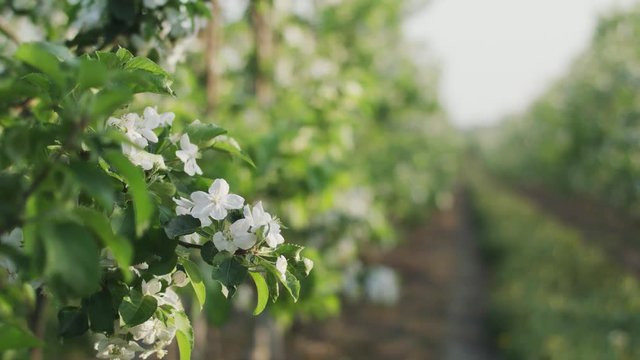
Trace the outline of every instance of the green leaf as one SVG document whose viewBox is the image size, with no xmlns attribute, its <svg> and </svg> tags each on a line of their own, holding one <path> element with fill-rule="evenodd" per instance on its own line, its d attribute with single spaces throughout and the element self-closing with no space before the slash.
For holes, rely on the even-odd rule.
<svg viewBox="0 0 640 360">
<path fill-rule="evenodd" d="M 145 71 L 156 75 L 160 75 L 168 78 L 169 74 L 161 67 L 157 64 L 151 60 L 145 57 L 138 56 L 131 59 L 124 65 L 125 69 L 136 69 Z"/>
<path fill-rule="evenodd" d="M 155 182 L 150 186 L 150 190 L 151 190 L 157 194 L 159 198 L 168 200 L 168 201 L 172 206 L 176 206 L 171 199 L 176 192 L 176 186 L 170 182 Z"/>
<path fill-rule="evenodd" d="M 97 88 L 103 86 L 106 81 L 107 77 L 107 67 L 100 62 L 95 60 L 83 59 L 80 64 L 78 78 L 78 84 L 79 88 L 83 89 L 92 88 Z"/>
<path fill-rule="evenodd" d="M 206 300 L 206 289 L 203 281 L 203 277 L 199 268 L 195 263 L 186 258 L 182 260 L 182 264 L 186 272 L 189 277 L 190 281 L 201 309 L 202 309 Z"/>
<path fill-rule="evenodd" d="M 144 236 L 138 239 L 133 243 L 135 250 L 135 257 L 133 263 L 138 264 L 145 261 L 149 266 L 149 272 L 155 275 L 163 275 L 171 272 L 176 265 L 178 258 L 176 252 L 177 240 L 168 238 L 163 229 L 154 227 L 145 233 Z"/>
<path fill-rule="evenodd" d="M 95 234 L 101 239 L 105 247 L 108 247 L 112 253 L 123 273 L 128 274 L 133 254 L 133 249 L 129 241 L 125 238 L 114 234 L 106 215 L 100 213 L 92 209 L 84 207 L 79 207 L 75 209 L 74 213 L 82 219 L 83 223 L 92 229 Z"/>
<path fill-rule="evenodd" d="M 298 301 L 300 290 L 300 283 L 298 279 L 291 272 L 287 270 L 284 279 L 280 273 L 275 266 L 275 265 L 265 260 L 259 263 L 264 266 L 267 271 L 277 278 L 293 298 L 294 302 Z"/>
<path fill-rule="evenodd" d="M 214 264 L 214 259 L 215 257 L 219 252 L 212 241 L 207 241 L 202 247 L 200 251 L 201 251 L 201 256 L 204 261 L 209 264 L 212 265 Z"/>
<path fill-rule="evenodd" d="M 304 247 L 296 244 L 290 243 L 284 243 L 277 247 L 273 252 L 278 255 L 282 255 L 288 259 L 292 259 L 296 261 L 301 261 L 300 254 Z"/>
<path fill-rule="evenodd" d="M 208 124 L 196 122 L 191 124 L 187 126 L 186 131 L 188 134 L 191 142 L 198 145 L 202 147 L 204 144 L 208 143 L 216 137 L 223 134 L 228 133 L 225 129 L 213 124 Z"/>
<path fill-rule="evenodd" d="M 50 91 L 51 82 L 49 77 L 41 73 L 30 73 L 22 77 L 23 79 L 40 90 L 46 92 Z"/>
<path fill-rule="evenodd" d="M 156 74 L 140 69 L 129 69 L 122 76 L 114 77 L 124 83 L 128 84 L 131 89 L 134 93 L 150 92 L 154 93 L 175 95 L 173 91 L 170 87 L 171 83 L 170 79 L 163 75 Z"/>
<path fill-rule="evenodd" d="M 74 223 L 66 222 L 53 224 L 40 234 L 45 238 L 44 244 L 46 252 L 46 262 L 45 271 L 47 275 L 55 280 L 59 280 L 61 284 L 71 289 L 76 295 L 83 296 L 90 295 L 98 289 L 101 273 L 99 263 L 99 251 L 93 236 L 84 228 Z"/>
<path fill-rule="evenodd" d="M 158 306 L 157 301 L 153 296 L 145 295 L 143 296 L 138 290 L 132 289 L 129 296 L 124 298 L 119 307 L 119 312 L 124 322 L 130 327 L 138 325 L 148 320 L 155 312 Z"/>
<path fill-rule="evenodd" d="M 168 237 L 173 239 L 177 237 L 194 233 L 197 229 L 201 227 L 201 221 L 189 215 L 180 215 L 170 220 L 169 223 L 164 226 L 164 229 Z"/>
<path fill-rule="evenodd" d="M 265 308 L 267 304 L 269 296 L 269 290 L 267 284 L 264 277 L 259 273 L 253 272 L 249 272 L 249 274 L 253 280 L 256 286 L 257 296 L 257 303 L 253 313 L 253 315 L 259 315 Z"/>
<path fill-rule="evenodd" d="M 221 290 L 223 285 L 217 281 L 212 281 L 207 284 L 207 299 L 204 310 L 207 317 L 208 322 L 216 326 L 221 326 L 229 319 L 231 312 L 231 302 L 223 294 Z"/>
<path fill-rule="evenodd" d="M 132 53 L 128 50 L 125 48 L 121 47 L 117 50 L 116 55 L 123 63 L 125 63 L 129 61 L 134 57 Z"/>
<path fill-rule="evenodd" d="M 218 264 L 213 266 L 212 276 L 214 280 L 218 280 L 224 285 L 229 288 L 234 288 L 242 283 L 247 274 L 247 269 L 234 258 L 234 257 L 230 255 L 225 258 Z M 219 255 L 223 253 L 219 253 Z"/>
<path fill-rule="evenodd" d="M 184 312 L 180 311 L 174 313 L 174 320 L 176 328 L 176 337 L 180 356 L 180 360 L 191 360 L 191 353 L 194 345 L 194 341 L 193 330 L 189 320 L 187 316 Z"/>
<path fill-rule="evenodd" d="M 121 86 L 110 88 L 106 88 L 99 91 L 93 95 L 93 105 L 91 109 L 91 113 L 94 117 L 105 118 L 111 115 L 115 111 L 129 103 L 133 97 L 133 93 L 128 87 Z"/>
<path fill-rule="evenodd" d="M 33 335 L 31 332 L 16 325 L 0 322 L 0 353 L 9 350 L 17 350 L 35 347 L 39 347 L 43 345 L 43 342 Z"/>
<path fill-rule="evenodd" d="M 86 313 L 81 308 L 69 306 L 61 309 L 58 313 L 58 335 L 66 338 L 79 336 L 85 333 L 89 328 L 88 318 Z"/>
<path fill-rule="evenodd" d="M 98 166 L 89 162 L 73 161 L 68 167 L 74 179 L 86 193 L 92 197 L 105 209 L 111 209 L 115 202 L 114 182 L 110 176 Z"/>
<path fill-rule="evenodd" d="M 238 158 L 248 164 L 254 168 L 256 167 L 254 163 L 250 157 L 241 150 L 237 148 L 231 144 L 224 142 L 216 141 L 213 145 L 213 149 L 227 153 L 233 157 Z"/>
<path fill-rule="evenodd" d="M 152 260 L 147 261 L 149 267 L 148 271 L 152 274 L 159 276 L 171 273 L 177 264 L 178 260 L 177 254 L 175 252 L 171 254 L 166 254 L 158 259 Z"/>
<path fill-rule="evenodd" d="M 111 297 L 112 309 L 113 314 L 118 314 L 119 307 L 124 297 L 129 294 L 129 289 L 125 283 L 120 281 L 112 281 L 107 283 L 107 288 Z"/>
<path fill-rule="evenodd" d="M 108 289 L 106 288 L 82 301 L 82 306 L 88 315 L 91 331 L 109 334 L 113 334 L 114 330 L 114 321 L 116 320 L 116 316 L 113 305 L 112 296 Z"/>
<path fill-rule="evenodd" d="M 306 260 L 310 261 L 310 259 L 302 258 L 301 257 L 299 261 L 290 261 L 289 264 L 289 268 L 294 275 L 299 278 L 301 278 L 305 277 L 309 275 L 311 271 L 313 266 L 313 262 L 312 261 L 309 265 L 303 261 Z"/>
<path fill-rule="evenodd" d="M 144 174 L 141 169 L 132 164 L 124 155 L 117 151 L 110 151 L 105 154 L 105 158 L 126 181 L 128 186 L 128 191 L 131 195 L 133 199 L 136 225 L 136 234 L 140 237 L 149 226 L 154 212 L 153 204 L 146 188 L 146 184 Z"/>
<path fill-rule="evenodd" d="M 298 299 L 299 298 L 301 285 L 300 286 L 300 281 L 289 271 L 287 271 L 285 281 L 281 281 L 292 297 L 295 303 Z"/>
<path fill-rule="evenodd" d="M 52 53 L 52 47 L 53 45 L 40 42 L 33 42 L 29 43 L 23 43 L 16 51 L 14 55 L 15 58 L 37 69 L 46 74 L 60 86 L 62 86 L 64 79 L 64 75 L 61 66 L 61 62 L 56 54 Z"/>
<path fill-rule="evenodd" d="M 269 291 L 269 297 L 274 304 L 277 300 L 279 296 L 280 290 L 278 279 L 276 276 L 269 272 L 267 272 L 266 275 L 266 280 Z"/>
<path fill-rule="evenodd" d="M 121 67 L 120 60 L 114 53 L 105 51 L 96 51 L 95 54 L 98 61 L 99 61 L 109 69 L 118 69 Z"/>
</svg>

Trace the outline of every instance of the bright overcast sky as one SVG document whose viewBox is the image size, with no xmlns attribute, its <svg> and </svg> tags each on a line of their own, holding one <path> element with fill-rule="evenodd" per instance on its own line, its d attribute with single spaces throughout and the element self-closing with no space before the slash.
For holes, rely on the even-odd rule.
<svg viewBox="0 0 640 360">
<path fill-rule="evenodd" d="M 567 70 L 571 62 L 589 43 L 601 12 L 635 2 L 632 0 L 431 0 L 430 4 L 410 18 L 405 25 L 405 31 L 411 39 L 426 43 L 430 53 L 436 57 L 442 70 L 441 86 L 441 96 L 454 122 L 462 127 L 489 124 L 512 112 L 521 111 L 557 78 Z"/>
</svg>

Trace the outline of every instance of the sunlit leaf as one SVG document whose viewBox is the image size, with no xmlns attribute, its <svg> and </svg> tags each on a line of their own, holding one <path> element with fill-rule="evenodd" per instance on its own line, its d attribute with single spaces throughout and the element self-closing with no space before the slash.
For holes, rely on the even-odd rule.
<svg viewBox="0 0 640 360">
<path fill-rule="evenodd" d="M 253 272 L 249 272 L 249 274 L 253 280 L 256 286 L 257 298 L 257 302 L 254 310 L 252 315 L 259 315 L 265 308 L 267 304 L 269 297 L 269 290 L 267 284 L 264 277 L 259 273 Z"/>
<path fill-rule="evenodd" d="M 127 181 L 128 191 L 131 195 L 133 199 L 133 204 L 135 213 L 136 233 L 139 237 L 149 227 L 154 210 L 153 204 L 146 188 L 146 184 L 144 174 L 141 169 L 132 164 L 122 153 L 115 151 L 110 151 L 105 154 L 105 158 L 118 172 Z"/>
<path fill-rule="evenodd" d="M 203 280 L 202 274 L 198 266 L 193 262 L 188 259 L 182 259 L 181 261 L 184 268 L 190 280 L 191 285 L 193 288 L 201 310 L 204 305 L 206 300 L 206 289 Z"/>
<path fill-rule="evenodd" d="M 154 313 L 158 306 L 157 301 L 153 296 L 145 295 L 143 296 L 139 291 L 132 289 L 129 296 L 124 298 L 119 307 L 119 312 L 124 322 L 130 327 L 138 325 L 148 320 Z"/>
</svg>

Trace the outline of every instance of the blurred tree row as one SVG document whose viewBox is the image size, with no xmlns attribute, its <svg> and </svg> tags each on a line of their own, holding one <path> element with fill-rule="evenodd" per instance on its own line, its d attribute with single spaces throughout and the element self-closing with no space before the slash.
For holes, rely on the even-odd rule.
<svg viewBox="0 0 640 360">
<path fill-rule="evenodd" d="M 612 204 L 630 209 L 636 213 L 640 208 L 640 131 L 640 109 L 638 100 L 640 95 L 640 54 L 637 39 L 640 29 L 640 6 L 627 11 L 605 17 L 600 21 L 590 47 L 575 61 L 570 72 L 537 100 L 525 114 L 513 117 L 501 129 L 485 139 L 489 162 L 496 168 L 509 175 L 530 181 L 543 182 L 557 188 L 590 194 Z"/>
</svg>

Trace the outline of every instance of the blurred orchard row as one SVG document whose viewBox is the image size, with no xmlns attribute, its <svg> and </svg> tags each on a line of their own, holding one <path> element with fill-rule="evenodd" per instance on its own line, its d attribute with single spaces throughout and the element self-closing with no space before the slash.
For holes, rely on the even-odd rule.
<svg viewBox="0 0 640 360">
<path fill-rule="evenodd" d="M 640 30 L 640 7 L 636 6 L 626 11 L 612 14 L 601 19 L 588 49 L 576 59 L 570 71 L 558 81 L 523 114 L 510 119 L 500 128 L 484 138 L 487 160 L 493 168 L 515 179 L 546 184 L 557 189 L 587 194 L 615 206 L 625 208 L 637 215 L 640 208 L 640 184 L 637 179 L 640 174 L 639 101 L 638 82 L 640 78 L 640 59 L 636 40 Z"/>
</svg>

